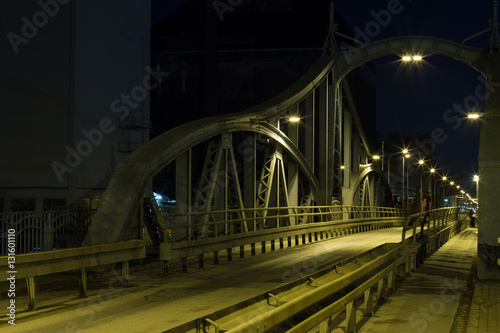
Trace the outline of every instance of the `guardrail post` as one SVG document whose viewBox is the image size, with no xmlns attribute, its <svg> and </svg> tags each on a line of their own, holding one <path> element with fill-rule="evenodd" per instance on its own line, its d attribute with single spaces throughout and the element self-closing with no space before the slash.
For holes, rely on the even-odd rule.
<svg viewBox="0 0 500 333">
<path fill-rule="evenodd" d="M 227 261 L 232 261 L 232 248 L 228 248 L 227 251 Z"/>
<path fill-rule="evenodd" d="M 271 240 L 271 251 L 275 251 L 275 240 L 273 240 L 275 239 Z"/>
<path fill-rule="evenodd" d="M 319 333 L 329 333 L 333 330 L 332 323 L 332 317 L 328 317 L 328 318 L 321 322 L 320 324 L 320 328 Z"/>
<path fill-rule="evenodd" d="M 79 297 L 81 297 L 82 298 L 87 296 L 87 275 L 85 267 L 80 269 L 79 288 Z"/>
<path fill-rule="evenodd" d="M 199 254 L 198 257 L 199 264 L 199 268 L 202 269 L 204 268 L 204 256 L 203 254 Z"/>
<path fill-rule="evenodd" d="M 373 294 L 371 291 L 371 287 L 369 287 L 364 293 L 364 300 L 365 312 L 365 316 L 372 316 L 373 314 Z"/>
<path fill-rule="evenodd" d="M 182 264 L 182 271 L 183 273 L 187 273 L 188 270 L 187 265 L 187 257 L 183 257 L 181 258 Z"/>
<path fill-rule="evenodd" d="M 395 287 L 394 270 L 393 270 L 389 272 L 388 276 L 388 280 L 387 285 L 389 290 L 394 291 Z"/>
<path fill-rule="evenodd" d="M 262 242 L 261 243 L 261 253 L 266 253 L 266 242 L 264 241 Z"/>
<path fill-rule="evenodd" d="M 349 333 L 350 332 L 356 332 L 356 310 L 354 304 L 354 302 L 349 302 L 346 306 L 346 313 L 347 327 L 346 331 Z"/>
<path fill-rule="evenodd" d="M 252 243 L 251 246 L 251 254 L 252 256 L 256 255 L 256 248 L 255 243 Z"/>
<path fill-rule="evenodd" d="M 379 280 L 377 284 L 377 299 L 380 300 L 383 298 L 384 284 L 384 278 L 383 278 Z"/>
<path fill-rule="evenodd" d="M 219 263 L 219 251 L 214 251 L 214 265 L 218 265 Z"/>
<path fill-rule="evenodd" d="M 290 235 L 288 238 L 287 236 L 287 244 L 288 242 L 287 247 L 292 247 L 292 239 Z M 298 237 L 297 235 L 296 237 Z"/>
<path fill-rule="evenodd" d="M 279 241 L 280 245 L 280 249 L 283 249 L 284 247 L 284 242 L 283 238 L 280 238 Z"/>
<path fill-rule="evenodd" d="M 302 244 L 306 244 L 306 234 L 302 234 Z M 296 245 L 299 245 L 299 237 L 297 234 L 296 239 Z"/>
<path fill-rule="evenodd" d="M 123 286 L 127 286 L 129 285 L 130 277 L 129 261 L 123 261 L 122 263 L 121 261 L 122 271 L 122 282 Z"/>
<path fill-rule="evenodd" d="M 169 260 L 163 260 L 163 273 L 164 277 L 167 277 L 169 272 Z"/>
<path fill-rule="evenodd" d="M 27 284 L 28 302 L 28 310 L 31 311 L 36 309 L 36 302 L 35 285 L 35 281 L 34 277 L 27 277 L 26 280 Z"/>
<path fill-rule="evenodd" d="M 244 258 L 245 254 L 244 253 L 244 245 L 241 245 L 240 248 L 240 258 Z"/>
</svg>

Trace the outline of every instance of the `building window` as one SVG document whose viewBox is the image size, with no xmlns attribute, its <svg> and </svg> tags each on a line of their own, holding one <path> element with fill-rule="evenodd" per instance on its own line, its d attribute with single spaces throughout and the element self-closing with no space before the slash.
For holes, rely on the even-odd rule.
<svg viewBox="0 0 500 333">
<path fill-rule="evenodd" d="M 12 199 L 11 208 L 12 213 L 13 212 L 26 211 L 34 211 L 35 209 L 35 199 L 33 198 L 14 198 Z"/>
<path fill-rule="evenodd" d="M 43 201 L 43 210 L 62 210 L 66 209 L 66 200 L 63 198 L 44 198 Z"/>
</svg>

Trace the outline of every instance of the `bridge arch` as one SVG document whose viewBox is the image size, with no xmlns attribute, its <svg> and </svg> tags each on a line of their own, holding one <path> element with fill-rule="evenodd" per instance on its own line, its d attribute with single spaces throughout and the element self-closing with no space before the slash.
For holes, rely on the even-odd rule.
<svg viewBox="0 0 500 333">
<path fill-rule="evenodd" d="M 341 58 L 321 57 L 300 79 L 284 92 L 269 100 L 252 108 L 233 114 L 210 118 L 201 119 L 179 126 L 166 132 L 138 149 L 119 164 L 103 197 L 102 203 L 97 213 L 95 220 L 86 237 L 85 244 L 92 244 L 115 240 L 125 239 L 128 232 L 128 223 L 136 213 L 148 181 L 159 171 L 191 147 L 220 134 L 238 131 L 261 133 L 272 138 L 291 154 L 297 164 L 305 174 L 311 185 L 312 191 L 315 195 L 319 188 L 318 181 L 301 152 L 286 135 L 264 121 L 283 114 L 295 106 L 327 79 L 333 71 L 333 83 L 338 86 L 341 80 L 352 70 L 371 60 L 392 54 L 425 53 L 443 55 L 465 63 L 486 76 L 488 54 L 487 50 L 465 46 L 449 40 L 424 36 L 407 36 L 387 39 L 341 53 Z"/>
<path fill-rule="evenodd" d="M 486 77 L 487 73 L 487 63 L 489 51 L 485 49 L 477 48 L 468 46 L 446 39 L 428 36 L 400 36 L 386 39 L 374 42 L 360 48 L 354 48 L 347 51 L 341 52 L 342 57 L 336 63 L 336 72 L 335 74 L 339 81 L 354 69 L 369 61 L 389 55 L 395 54 L 400 56 L 426 53 L 445 56 L 461 62 L 475 69 Z"/>
</svg>

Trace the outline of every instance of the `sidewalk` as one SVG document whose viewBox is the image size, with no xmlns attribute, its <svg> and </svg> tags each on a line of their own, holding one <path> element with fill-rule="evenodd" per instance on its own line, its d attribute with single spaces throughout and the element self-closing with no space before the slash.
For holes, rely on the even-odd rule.
<svg viewBox="0 0 500 333">
<path fill-rule="evenodd" d="M 470 278 L 471 270 L 477 251 L 477 228 L 468 228 L 451 239 L 421 265 L 386 299 L 381 307 L 360 328 L 358 332 L 363 333 L 390 332 L 448 333 L 452 328 L 458 308 L 463 306 L 460 302 L 462 292 L 466 291 L 467 282 Z M 487 331 L 482 327 L 478 330 L 469 332 L 500 332 L 497 330 Z M 465 332 L 463 324 L 462 329 L 458 328 L 456 332 Z M 497 311 L 497 308 L 489 308 L 490 312 Z M 496 292 L 500 292 L 498 287 Z"/>
<path fill-rule="evenodd" d="M 474 294 L 470 312 L 467 330 L 467 333 L 493 333 L 500 332 L 500 281 L 477 280 L 475 284 Z"/>
</svg>

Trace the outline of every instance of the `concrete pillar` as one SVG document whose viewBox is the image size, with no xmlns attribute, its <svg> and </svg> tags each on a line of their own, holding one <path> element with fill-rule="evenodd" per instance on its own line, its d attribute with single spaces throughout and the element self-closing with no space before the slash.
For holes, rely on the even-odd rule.
<svg viewBox="0 0 500 333">
<path fill-rule="evenodd" d="M 479 198 L 478 241 L 478 265 L 477 270 L 479 279 L 500 279 L 499 259 L 500 257 L 500 205 L 498 205 L 498 199 L 500 196 L 500 151 L 498 148 L 500 144 L 500 54 L 496 53 L 490 53 L 488 61 L 488 81 L 486 89 L 486 100 L 484 114 L 481 126 L 480 148 L 479 153 Z"/>
</svg>

